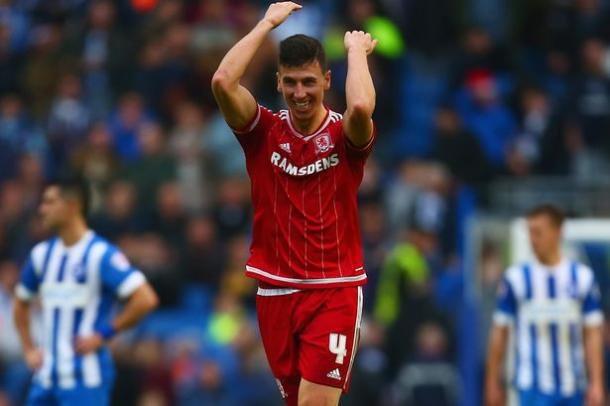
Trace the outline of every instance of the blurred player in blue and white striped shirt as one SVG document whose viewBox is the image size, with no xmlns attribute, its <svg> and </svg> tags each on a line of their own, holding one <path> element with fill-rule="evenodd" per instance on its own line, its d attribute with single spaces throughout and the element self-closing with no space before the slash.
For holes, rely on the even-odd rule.
<svg viewBox="0 0 610 406">
<path fill-rule="evenodd" d="M 497 307 L 493 318 L 494 326 L 491 333 L 486 376 L 486 405 L 504 405 L 505 395 L 501 381 L 503 360 L 507 349 L 510 325 L 514 328 L 514 384 L 516 388 L 520 405 L 602 406 L 604 397 L 602 328 L 603 318 L 600 302 L 600 294 L 592 270 L 584 265 L 564 257 L 561 251 L 561 232 L 564 216 L 559 209 L 551 205 L 542 205 L 532 210 L 526 217 L 530 240 L 536 260 L 509 268 L 499 286 Z"/>
<path fill-rule="evenodd" d="M 133 268 L 118 249 L 88 229 L 85 218 L 88 200 L 86 190 L 80 182 L 54 182 L 46 187 L 39 210 L 44 226 L 55 232 L 56 236 L 38 244 L 32 249 L 22 271 L 20 282 L 17 287 L 14 309 L 15 324 L 20 337 L 26 361 L 35 372 L 27 403 L 29 405 L 109 405 L 114 373 L 111 356 L 104 344 L 116 333 L 134 325 L 157 305 L 157 296 L 140 271 Z M 43 316 L 43 337 L 40 349 L 35 345 L 30 335 L 30 302 L 35 297 L 40 298 Z M 111 320 L 111 311 L 117 299 L 126 299 L 125 307 Z"/>
</svg>

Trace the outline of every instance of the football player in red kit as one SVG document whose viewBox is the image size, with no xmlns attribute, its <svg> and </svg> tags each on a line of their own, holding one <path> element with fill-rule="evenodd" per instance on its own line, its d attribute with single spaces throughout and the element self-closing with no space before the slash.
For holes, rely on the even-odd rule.
<svg viewBox="0 0 610 406">
<path fill-rule="evenodd" d="M 346 112 L 342 115 L 329 109 L 323 104 L 325 91 L 329 89 L 331 77 L 321 44 L 316 39 L 303 35 L 289 37 L 280 43 L 277 87 L 289 108 L 275 113 L 258 104 L 253 95 L 239 83 L 248 65 L 269 32 L 302 7 L 292 2 L 270 4 L 263 19 L 225 55 L 212 80 L 212 88 L 219 107 L 244 150 L 247 168 L 251 181 L 254 214 L 252 244 L 246 270 L 248 276 L 258 279 L 257 310 L 263 344 L 273 373 L 286 403 L 290 405 L 337 405 L 342 391 L 347 390 L 357 345 L 362 311 L 362 285 L 366 283 L 357 210 L 357 190 L 363 177 L 363 168 L 375 138 L 375 128 L 371 118 L 375 105 L 375 92 L 367 63 L 367 57 L 377 45 L 369 34 L 359 31 L 347 32 L 344 38 L 348 67 L 346 83 Z"/>
</svg>

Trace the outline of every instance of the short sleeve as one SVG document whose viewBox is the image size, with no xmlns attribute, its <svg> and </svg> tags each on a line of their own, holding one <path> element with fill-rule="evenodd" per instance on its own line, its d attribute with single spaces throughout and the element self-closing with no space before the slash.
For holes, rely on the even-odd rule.
<svg viewBox="0 0 610 406">
<path fill-rule="evenodd" d="M 496 308 L 493 317 L 494 324 L 499 325 L 507 325 L 514 319 L 517 313 L 517 302 L 513 288 L 507 277 L 504 277 L 498 286 Z"/>
<path fill-rule="evenodd" d="M 582 309 L 584 320 L 584 324 L 587 326 L 598 326 L 602 324 L 604 319 L 601 304 L 601 297 L 600 290 L 597 283 L 593 277 L 589 286 L 585 294 L 582 304 Z"/>
<path fill-rule="evenodd" d="M 377 129 L 375 124 L 373 121 L 373 125 L 371 138 L 367 144 L 359 147 L 354 145 L 344 131 L 343 132 L 345 138 L 346 148 L 349 157 L 350 156 L 365 161 L 371 153 L 377 137 Z"/>
<path fill-rule="evenodd" d="M 231 128 L 244 150 L 247 152 L 259 145 L 269 129 L 274 119 L 274 115 L 272 111 L 260 105 L 257 105 L 257 112 L 251 121 L 247 125 L 240 129 Z"/>
<path fill-rule="evenodd" d="M 18 298 L 22 300 L 30 300 L 37 294 L 40 281 L 38 276 L 35 271 L 34 265 L 32 260 L 32 256 L 30 255 L 22 268 L 19 282 L 15 289 L 15 293 Z"/>
<path fill-rule="evenodd" d="M 103 257 L 100 270 L 102 283 L 105 288 L 111 291 L 120 298 L 125 298 L 129 296 L 138 288 L 146 282 L 144 275 L 138 270 L 133 267 L 123 253 L 114 247 L 110 247 Z"/>
</svg>

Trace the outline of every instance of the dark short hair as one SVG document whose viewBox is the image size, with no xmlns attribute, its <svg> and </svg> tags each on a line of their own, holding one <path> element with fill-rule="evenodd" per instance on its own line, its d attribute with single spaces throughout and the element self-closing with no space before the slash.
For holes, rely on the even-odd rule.
<svg viewBox="0 0 610 406">
<path fill-rule="evenodd" d="M 545 203 L 534 207 L 527 212 L 527 218 L 542 216 L 547 216 L 551 221 L 556 228 L 561 228 L 565 219 L 565 215 L 564 211 L 557 206 L 549 203 Z"/>
<path fill-rule="evenodd" d="M 322 44 L 315 38 L 302 34 L 297 34 L 286 38 L 280 42 L 279 51 L 279 65 L 291 67 L 296 67 L 301 66 L 318 61 L 323 72 L 327 70 L 326 61 L 326 56 Z"/>
<path fill-rule="evenodd" d="M 49 181 L 45 187 L 58 187 L 63 198 L 75 198 L 80 204 L 81 214 L 85 219 L 87 216 L 89 211 L 90 201 L 88 187 L 85 181 L 79 178 L 60 178 Z"/>
</svg>

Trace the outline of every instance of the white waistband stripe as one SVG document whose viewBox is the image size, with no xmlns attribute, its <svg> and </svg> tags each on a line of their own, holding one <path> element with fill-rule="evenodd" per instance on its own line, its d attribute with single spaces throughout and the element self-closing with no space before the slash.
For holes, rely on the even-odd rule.
<svg viewBox="0 0 610 406">
<path fill-rule="evenodd" d="M 298 289 L 282 288 L 267 289 L 261 288 L 259 287 L 257 291 L 257 295 L 262 296 L 278 296 L 287 295 L 295 293 L 302 291 Z"/>
<path fill-rule="evenodd" d="M 365 273 L 359 275 L 347 277 L 328 278 L 306 279 L 302 279 L 290 278 L 274 275 L 254 267 L 246 265 L 246 271 L 252 273 L 257 274 L 273 280 L 284 282 L 294 283 L 315 285 L 316 284 L 330 284 L 335 283 L 356 282 L 366 280 L 367 277 Z"/>
</svg>

